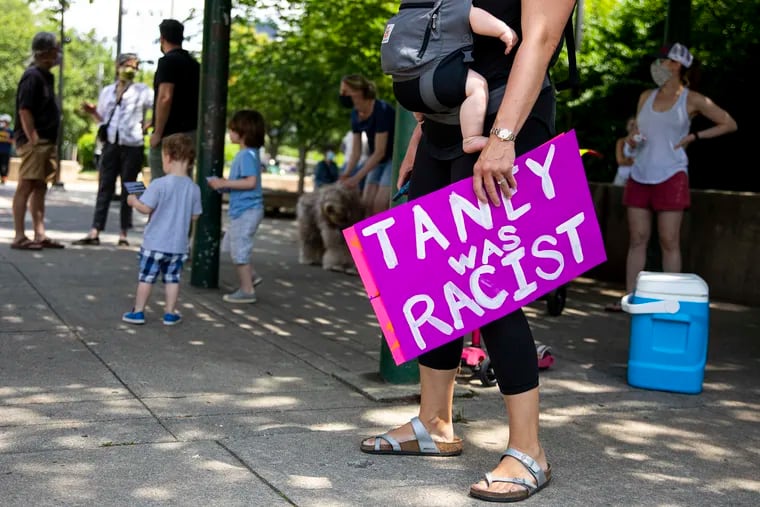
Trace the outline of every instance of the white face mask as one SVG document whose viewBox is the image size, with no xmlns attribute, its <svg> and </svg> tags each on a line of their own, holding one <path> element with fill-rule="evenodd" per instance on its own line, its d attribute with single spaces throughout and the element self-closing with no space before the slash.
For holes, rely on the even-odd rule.
<svg viewBox="0 0 760 507">
<path fill-rule="evenodd" d="M 650 66 L 650 73 L 653 80 L 658 87 L 663 86 L 672 76 L 672 72 L 666 68 L 658 61 L 654 61 Z"/>
</svg>

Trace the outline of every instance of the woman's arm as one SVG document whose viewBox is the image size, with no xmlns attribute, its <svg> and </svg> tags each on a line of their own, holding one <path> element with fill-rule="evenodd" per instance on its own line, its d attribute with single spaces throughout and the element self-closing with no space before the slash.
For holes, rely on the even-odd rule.
<svg viewBox="0 0 760 507">
<path fill-rule="evenodd" d="M 713 126 L 697 132 L 690 133 L 676 145 L 676 148 L 685 146 L 699 139 L 706 139 L 718 137 L 736 131 L 738 127 L 736 122 L 730 114 L 715 103 L 709 98 L 697 92 L 690 91 L 688 97 L 688 104 L 687 105 L 690 115 L 701 114 L 713 122 Z"/>
<path fill-rule="evenodd" d="M 522 42 L 515 54 L 515 59 L 508 79 L 504 96 L 496 116 L 494 127 L 508 129 L 517 135 L 531 112 L 542 86 L 549 62 L 559 42 L 574 5 L 575 0 L 522 0 L 521 7 Z M 511 194 L 510 189 L 517 189 L 512 170 L 515 157 L 515 145 L 513 141 L 502 141 L 491 134 L 487 143 L 474 167 L 474 191 L 480 201 L 485 202 L 490 198 L 495 207 L 500 205 L 500 191 L 508 198 Z"/>
<path fill-rule="evenodd" d="M 400 189 L 409 177 L 408 175 L 412 171 L 417 150 L 422 133 L 421 122 L 418 123 L 411 135 L 405 155 L 400 164 L 399 169 L 399 175 L 396 188 Z"/>
<path fill-rule="evenodd" d="M 362 132 L 354 132 L 351 141 L 352 145 L 351 154 L 345 168 L 344 172 L 340 175 L 340 179 L 345 179 L 350 177 L 351 173 L 357 165 L 362 153 Z"/>
<path fill-rule="evenodd" d="M 375 135 L 375 148 L 368 159 L 364 163 L 360 171 L 358 172 L 347 181 L 348 185 L 353 184 L 358 185 L 360 181 L 376 167 L 385 156 L 387 147 L 389 134 L 386 132 L 377 132 Z"/>
</svg>

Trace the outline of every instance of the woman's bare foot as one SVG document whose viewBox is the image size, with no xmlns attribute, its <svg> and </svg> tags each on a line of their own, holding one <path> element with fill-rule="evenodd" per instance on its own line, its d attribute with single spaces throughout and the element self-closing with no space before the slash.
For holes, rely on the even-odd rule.
<svg viewBox="0 0 760 507">
<path fill-rule="evenodd" d="M 463 139 L 462 149 L 466 153 L 476 153 L 482 150 L 487 144 L 488 138 L 484 136 L 470 136 Z"/>
<path fill-rule="evenodd" d="M 511 478 L 523 478 L 531 484 L 536 484 L 536 480 L 520 461 L 510 456 L 505 456 L 499 463 L 491 473 L 494 477 Z M 472 489 L 494 493 L 499 493 L 516 491 L 523 491 L 527 488 L 511 483 L 503 482 L 493 482 L 489 488 L 484 479 L 472 485 Z M 544 472 L 549 468 L 543 448 L 539 447 L 536 449 L 532 449 L 532 453 L 525 453 L 536 461 Z"/>
</svg>

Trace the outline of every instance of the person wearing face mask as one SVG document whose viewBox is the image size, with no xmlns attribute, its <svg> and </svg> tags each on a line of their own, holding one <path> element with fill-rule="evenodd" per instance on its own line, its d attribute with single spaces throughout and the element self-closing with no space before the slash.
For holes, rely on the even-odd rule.
<svg viewBox="0 0 760 507">
<path fill-rule="evenodd" d="M 623 203 L 626 207 L 629 227 L 629 245 L 626 267 L 626 292 L 633 292 L 637 274 L 645 268 L 647 247 L 652 227 L 652 218 L 656 215 L 664 272 L 681 272 L 680 231 L 684 211 L 690 207 L 687 146 L 736 131 L 738 126 L 731 115 L 705 96 L 688 88 L 689 74 L 694 67 L 694 57 L 686 46 L 676 42 L 663 47 L 650 66 L 651 76 L 657 88 L 644 91 L 639 98 L 636 121 L 639 130 L 630 132 L 625 140 L 634 159 L 630 176 L 624 188 Z M 714 123 L 711 127 L 701 130 L 691 130 L 691 120 L 700 114 Z M 619 303 L 613 309 L 619 310 Z"/>
<path fill-rule="evenodd" d="M 54 181 L 57 170 L 56 161 L 56 141 L 60 124 L 60 112 L 55 94 L 54 77 L 50 70 L 61 62 L 61 46 L 52 32 L 38 32 L 33 38 L 31 46 L 33 59 L 22 75 L 17 87 L 14 136 L 18 154 L 21 158 L 17 185 L 12 204 L 13 211 L 15 236 L 10 248 L 21 250 L 39 250 L 43 248 L 63 248 L 62 244 L 47 237 L 45 230 L 45 199 L 48 181 Z M 27 238 L 25 231 L 25 219 L 28 204 L 34 230 L 34 239 Z"/>
<path fill-rule="evenodd" d="M 99 95 L 97 106 L 86 102 L 82 104 L 82 108 L 100 123 L 100 127 L 106 134 L 98 166 L 99 174 L 99 184 L 91 230 L 86 236 L 72 243 L 76 245 L 100 245 L 99 235 L 105 228 L 111 201 L 114 195 L 117 177 L 124 183 L 135 182 L 142 169 L 144 152 L 144 135 L 147 116 L 153 105 L 153 93 L 148 85 L 134 81 L 139 67 L 139 58 L 133 53 L 120 54 L 117 60 L 117 80 L 103 88 Z M 127 191 L 121 191 L 120 223 L 119 246 L 128 246 L 128 231 L 132 226 L 132 209 L 127 203 Z"/>
<path fill-rule="evenodd" d="M 314 170 L 314 188 L 316 189 L 324 185 L 335 183 L 338 179 L 339 169 L 335 161 L 335 153 L 330 146 L 324 151 L 324 159 L 317 163 Z"/>
<path fill-rule="evenodd" d="M 13 131 L 10 127 L 11 119 L 10 115 L 6 114 L 0 114 L 0 184 L 5 185 L 9 170 L 10 158 L 13 147 Z"/>
<path fill-rule="evenodd" d="M 348 75 L 341 80 L 339 99 L 341 105 L 346 108 L 351 108 L 351 126 L 353 135 L 350 159 L 339 179 L 343 184 L 353 187 L 359 187 L 361 181 L 366 177 L 362 199 L 369 216 L 385 210 L 389 208 L 395 121 L 395 109 L 387 102 L 376 98 L 376 89 L 374 83 L 360 75 Z M 358 164 L 362 149 L 362 133 L 366 133 L 370 154 L 366 161 L 358 168 Z"/>
<path fill-rule="evenodd" d="M 152 121 L 153 132 L 150 138 L 150 164 L 152 180 L 163 176 L 161 153 L 161 140 L 168 135 L 176 133 L 184 133 L 196 140 L 199 99 L 200 73 L 200 64 L 191 54 L 182 48 L 184 37 L 184 25 L 175 19 L 165 19 L 159 24 L 160 38 L 160 49 L 163 55 L 158 61 L 154 81 L 155 104 Z"/>
</svg>

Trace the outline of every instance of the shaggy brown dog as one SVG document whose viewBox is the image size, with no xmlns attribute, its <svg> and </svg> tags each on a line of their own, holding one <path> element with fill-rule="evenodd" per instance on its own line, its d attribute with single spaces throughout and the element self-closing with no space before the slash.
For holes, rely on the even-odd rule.
<svg viewBox="0 0 760 507">
<path fill-rule="evenodd" d="M 296 209 L 299 238 L 299 262 L 303 264 L 322 265 L 323 269 L 344 272 L 356 273 L 354 264 L 341 230 L 350 226 L 364 218 L 365 214 L 359 191 L 354 188 L 350 188 L 338 183 L 323 186 L 311 193 L 302 194 L 297 203 Z"/>
</svg>

